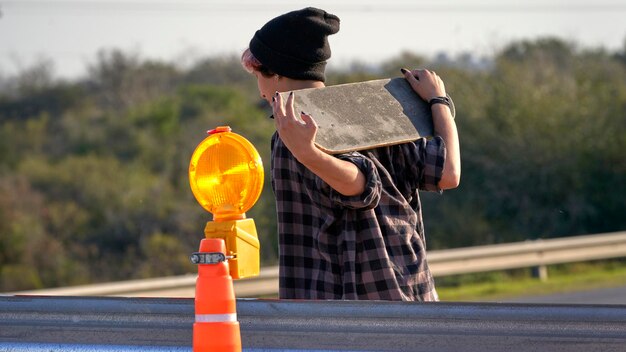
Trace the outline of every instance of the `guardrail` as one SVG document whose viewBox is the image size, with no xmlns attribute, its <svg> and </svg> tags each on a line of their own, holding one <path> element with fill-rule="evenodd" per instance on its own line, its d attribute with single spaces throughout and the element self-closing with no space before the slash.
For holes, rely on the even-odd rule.
<svg viewBox="0 0 626 352">
<path fill-rule="evenodd" d="M 238 320 L 240 324 L 243 350 L 247 352 L 274 351 L 278 352 L 293 351 L 307 352 L 322 351 L 509 351 L 550 351 L 554 352 L 623 351 L 626 344 L 626 306 L 544 305 L 482 303 L 474 304 L 441 302 L 435 303 L 363 301 L 302 301 L 245 299 L 237 301 Z M 0 296 L 0 351 L 21 352 L 154 351 L 191 351 L 194 299 L 83 297 Z"/>
<path fill-rule="evenodd" d="M 626 257 L 626 231 L 619 232 L 552 239 L 541 239 L 521 242 L 434 251 L 428 255 L 428 261 L 434 276 L 442 276 L 476 272 L 499 270 L 567 263 L 610 258 Z"/>
<path fill-rule="evenodd" d="M 467 273 L 529 267 L 545 268 L 539 272 L 546 276 L 545 265 L 622 257 L 626 257 L 626 231 L 612 233 L 520 242 L 514 243 L 432 251 L 428 255 L 429 265 L 435 277 Z M 16 292 L 15 294 L 75 296 L 180 297 L 194 297 L 196 276 L 191 274 L 182 276 L 140 280 L 41 290 Z M 252 297 L 275 296 L 278 291 L 278 267 L 263 268 L 258 277 L 240 280 L 236 280 L 234 284 L 237 297 Z"/>
</svg>

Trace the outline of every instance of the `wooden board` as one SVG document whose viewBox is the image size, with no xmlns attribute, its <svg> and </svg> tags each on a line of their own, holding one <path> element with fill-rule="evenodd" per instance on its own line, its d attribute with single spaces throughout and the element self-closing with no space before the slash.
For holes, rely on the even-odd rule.
<svg viewBox="0 0 626 352">
<path fill-rule="evenodd" d="M 362 150 L 414 141 L 418 138 L 432 136 L 433 132 L 432 117 L 430 107 L 413 90 L 404 78 L 393 78 L 295 91 L 294 107 L 296 112 L 302 111 L 313 116 L 318 125 L 318 130 L 315 143 L 322 150 L 330 154 L 334 154 Z M 288 93 L 282 93 L 285 100 Z M 455 114 L 454 105 L 451 112 Z"/>
</svg>

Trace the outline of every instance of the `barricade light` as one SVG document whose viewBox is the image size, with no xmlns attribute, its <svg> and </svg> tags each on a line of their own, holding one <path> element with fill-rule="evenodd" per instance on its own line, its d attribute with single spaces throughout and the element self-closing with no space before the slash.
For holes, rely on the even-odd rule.
<svg viewBox="0 0 626 352">
<path fill-rule="evenodd" d="M 189 167 L 189 178 L 192 191 L 196 199 L 204 209 L 213 214 L 214 220 L 207 222 L 205 229 L 205 238 L 223 238 L 226 246 L 225 257 L 229 258 L 230 275 L 235 279 L 258 275 L 260 268 L 260 246 L 253 219 L 246 219 L 245 214 L 257 201 L 262 191 L 264 171 L 261 159 L 257 151 L 249 141 L 234 132 L 227 126 L 222 126 L 208 132 L 209 136 L 198 145 L 192 155 Z"/>
<path fill-rule="evenodd" d="M 202 207 L 214 215 L 215 221 L 241 219 L 245 218 L 245 212 L 249 210 L 258 199 L 262 191 L 264 171 L 261 159 L 257 151 L 251 143 L 240 135 L 232 132 L 229 126 L 222 126 L 208 132 L 209 136 L 198 145 L 192 156 L 189 168 L 189 177 L 192 191 L 195 197 Z"/>
</svg>

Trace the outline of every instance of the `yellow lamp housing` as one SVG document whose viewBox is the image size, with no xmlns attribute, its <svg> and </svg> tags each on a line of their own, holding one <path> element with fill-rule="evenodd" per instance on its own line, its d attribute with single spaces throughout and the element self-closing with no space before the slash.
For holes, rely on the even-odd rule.
<svg viewBox="0 0 626 352">
<path fill-rule="evenodd" d="M 249 277 L 258 276 L 260 271 L 260 244 L 253 219 L 239 219 L 241 220 L 219 221 L 208 221 L 205 228 L 205 238 L 221 238 L 225 240 L 226 255 L 234 258 L 228 260 L 230 274 L 233 279 L 239 279 Z"/>
<path fill-rule="evenodd" d="M 208 132 L 209 136 L 198 145 L 192 155 L 189 167 L 189 178 L 192 191 L 196 199 L 204 209 L 213 214 L 214 220 L 207 223 L 204 234 L 208 238 L 223 238 L 226 245 L 227 256 L 234 256 L 229 261 L 230 274 L 235 279 L 258 275 L 260 268 L 259 242 L 253 219 L 245 219 L 245 212 L 249 210 L 258 199 L 262 191 L 264 171 L 261 159 L 257 151 L 249 141 L 234 132 L 227 126 L 222 126 Z"/>
<path fill-rule="evenodd" d="M 240 135 L 232 132 L 229 126 L 223 126 L 210 131 L 208 136 L 197 147 L 192 155 L 189 167 L 189 178 L 192 191 L 195 197 L 202 207 L 214 215 L 214 221 L 241 219 L 245 218 L 245 212 L 251 208 L 258 199 L 262 191 L 264 170 L 261 159 L 257 151 L 251 143 Z"/>
</svg>

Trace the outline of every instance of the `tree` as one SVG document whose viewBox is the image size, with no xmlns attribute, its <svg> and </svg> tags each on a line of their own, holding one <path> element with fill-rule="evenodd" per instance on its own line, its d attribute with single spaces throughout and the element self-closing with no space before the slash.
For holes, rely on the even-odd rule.
<svg viewBox="0 0 626 352">
<path fill-rule="evenodd" d="M 173 64 L 140 59 L 139 55 L 112 50 L 100 52 L 87 78 L 73 82 L 54 81 L 49 64 L 4 79 L 2 85 L 21 89 L 0 90 L 0 290 L 4 291 L 187 273 L 191 269 L 186 259 L 202 239 L 204 224 L 211 218 L 193 198 L 187 177 L 190 155 L 209 129 L 226 124 L 255 144 L 266 166 L 265 187 L 260 199 L 247 215 L 255 219 L 260 240 L 263 266 L 277 262 L 277 235 L 274 198 L 270 187 L 269 140 L 275 129 L 263 101 L 260 105 L 253 78 L 240 67 L 239 58 L 208 58 L 185 70 Z M 626 66 L 621 52 L 611 53 L 604 50 L 580 50 L 574 44 L 553 38 L 511 43 L 486 64 L 474 65 L 470 57 L 431 62 L 408 51 L 380 65 L 357 64 L 327 73 L 330 84 L 399 76 L 399 67 L 427 67 L 438 71 L 455 103 L 462 150 L 462 186 L 443 195 L 422 193 L 426 231 L 430 249 L 456 247 L 626 229 L 623 211 L 626 207 L 626 163 L 622 162 L 626 144 Z"/>
</svg>

